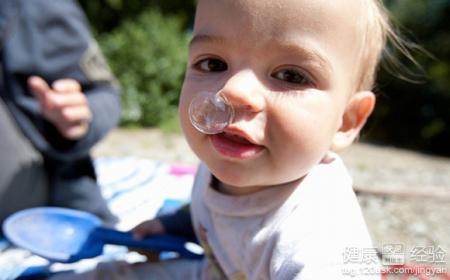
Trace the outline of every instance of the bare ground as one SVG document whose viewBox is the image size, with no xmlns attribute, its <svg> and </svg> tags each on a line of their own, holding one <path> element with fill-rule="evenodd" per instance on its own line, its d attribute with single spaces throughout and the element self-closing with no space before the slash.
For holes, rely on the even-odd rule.
<svg viewBox="0 0 450 280">
<path fill-rule="evenodd" d="M 357 143 L 341 154 L 354 178 L 355 188 L 372 237 L 376 246 L 382 250 L 386 244 L 400 244 L 407 260 L 446 268 L 450 272 L 450 159 L 426 155 L 414 152 L 388 147 Z M 165 134 L 155 129 L 116 129 L 94 148 L 94 156 L 132 156 L 166 161 L 176 163 L 194 164 L 198 161 L 180 134 Z M 441 255 L 437 252 L 443 252 L 445 257 L 441 263 Z M 422 252 L 421 248 L 429 250 Z M 427 261 L 424 258 L 427 251 Z"/>
</svg>

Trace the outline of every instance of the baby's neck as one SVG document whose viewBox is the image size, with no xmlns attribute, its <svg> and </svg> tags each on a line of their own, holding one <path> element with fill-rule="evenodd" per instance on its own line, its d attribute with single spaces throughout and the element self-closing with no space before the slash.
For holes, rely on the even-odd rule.
<svg viewBox="0 0 450 280">
<path fill-rule="evenodd" d="M 304 177 L 285 183 L 275 185 L 259 186 L 251 186 L 239 187 L 226 184 L 220 181 L 215 177 L 213 175 L 211 186 L 218 191 L 224 194 L 235 196 L 239 196 L 248 195 L 270 188 L 292 185 L 297 185 L 302 181 Z"/>
</svg>

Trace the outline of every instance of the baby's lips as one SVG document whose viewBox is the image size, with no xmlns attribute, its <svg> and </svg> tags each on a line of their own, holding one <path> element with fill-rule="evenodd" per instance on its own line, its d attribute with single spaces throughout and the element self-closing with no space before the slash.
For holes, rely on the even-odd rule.
<svg viewBox="0 0 450 280">
<path fill-rule="evenodd" d="M 235 139 L 239 142 L 248 142 L 248 144 L 257 145 L 255 146 L 260 146 L 251 136 L 244 131 L 240 129 L 233 126 L 228 126 L 224 129 L 224 133 L 230 137 L 233 138 L 237 138 Z"/>
</svg>

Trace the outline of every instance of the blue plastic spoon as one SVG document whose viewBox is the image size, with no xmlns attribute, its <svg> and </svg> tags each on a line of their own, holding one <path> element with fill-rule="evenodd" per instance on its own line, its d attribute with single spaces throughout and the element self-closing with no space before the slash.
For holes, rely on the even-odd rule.
<svg viewBox="0 0 450 280">
<path fill-rule="evenodd" d="M 103 245 L 108 244 L 122 245 L 135 248 L 163 251 L 176 252 L 181 257 L 198 259 L 203 257 L 203 250 L 199 245 L 183 238 L 167 235 L 156 235 L 140 240 L 133 239 L 131 232 L 123 232 L 103 227 L 99 218 L 92 214 L 77 210 L 54 207 L 38 207 L 20 211 L 9 216 L 3 223 L 3 231 L 8 240 L 17 246 L 28 250 L 51 261 L 70 263 L 82 259 L 95 257 L 103 253 Z"/>
</svg>

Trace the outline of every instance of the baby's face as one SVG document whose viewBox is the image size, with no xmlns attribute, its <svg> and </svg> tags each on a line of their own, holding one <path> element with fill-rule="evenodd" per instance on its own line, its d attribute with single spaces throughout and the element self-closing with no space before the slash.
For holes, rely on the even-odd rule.
<svg viewBox="0 0 450 280">
<path fill-rule="evenodd" d="M 182 127 L 188 142 L 193 150 L 209 168 L 228 188 L 229 192 L 242 192 L 285 183 L 300 179 L 322 158 L 347 127 L 344 115 L 355 90 L 362 40 L 357 25 L 361 8 L 360 0 L 199 0 L 192 41 L 190 47 L 188 64 L 179 107 Z M 223 133 L 211 136 L 200 133 L 189 123 L 188 108 L 191 101 L 201 91 L 220 92 L 235 108 L 235 120 Z"/>
</svg>

